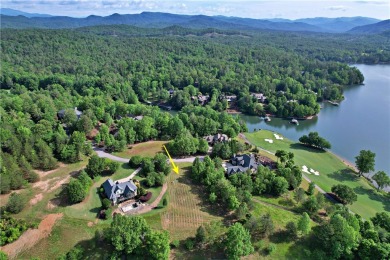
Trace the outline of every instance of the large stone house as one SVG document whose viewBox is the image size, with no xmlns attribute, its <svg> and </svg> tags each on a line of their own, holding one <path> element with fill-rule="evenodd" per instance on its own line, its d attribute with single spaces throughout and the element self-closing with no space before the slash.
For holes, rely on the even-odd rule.
<svg viewBox="0 0 390 260">
<path fill-rule="evenodd" d="M 255 156 L 252 154 L 245 154 L 241 155 L 234 155 L 226 165 L 226 174 L 229 176 L 236 173 L 245 172 L 248 170 L 254 171 L 257 170 L 259 164 L 256 160 Z"/>
<path fill-rule="evenodd" d="M 208 143 L 209 145 L 213 145 L 218 142 L 228 142 L 230 139 L 226 134 L 222 134 L 218 133 L 218 134 L 206 136 L 204 138 Z"/>
<path fill-rule="evenodd" d="M 126 182 L 118 183 L 120 182 L 115 182 L 111 179 L 108 179 L 102 184 L 106 197 L 112 201 L 114 205 L 126 200 L 133 198 L 137 195 L 137 187 L 133 182 L 132 180 Z"/>
</svg>

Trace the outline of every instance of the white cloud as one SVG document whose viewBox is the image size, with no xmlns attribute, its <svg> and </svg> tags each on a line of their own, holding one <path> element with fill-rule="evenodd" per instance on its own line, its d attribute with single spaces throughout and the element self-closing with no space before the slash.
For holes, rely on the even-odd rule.
<svg viewBox="0 0 390 260">
<path fill-rule="evenodd" d="M 341 5 L 337 6 L 331 6 L 326 9 L 328 9 L 332 11 L 345 11 L 348 9 L 344 6 Z"/>
</svg>

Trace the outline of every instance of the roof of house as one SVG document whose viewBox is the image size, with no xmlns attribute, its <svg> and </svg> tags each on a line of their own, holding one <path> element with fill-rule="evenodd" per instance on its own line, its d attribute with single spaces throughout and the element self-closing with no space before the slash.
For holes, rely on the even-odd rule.
<svg viewBox="0 0 390 260">
<path fill-rule="evenodd" d="M 232 157 L 229 164 L 228 164 L 226 168 L 228 176 L 229 175 L 239 172 L 244 172 L 249 169 L 257 169 L 258 165 L 255 158 L 253 154 L 242 154 L 244 155 L 234 156 Z"/>
<path fill-rule="evenodd" d="M 222 134 L 218 133 L 218 134 L 206 136 L 204 138 L 206 141 L 210 143 L 221 142 L 229 141 L 230 139 L 226 134 Z"/>
<path fill-rule="evenodd" d="M 103 187 L 106 195 L 108 198 L 112 200 L 113 199 L 117 196 L 116 192 L 120 189 L 124 191 L 123 193 L 126 194 L 129 192 L 133 192 L 137 190 L 137 188 L 135 184 L 134 184 L 132 180 L 125 182 L 120 183 L 116 182 L 113 182 L 113 180 L 109 178 L 103 183 Z"/>
<path fill-rule="evenodd" d="M 137 116 L 133 117 L 133 119 L 138 121 L 143 119 L 143 116 L 141 115 L 139 116 Z"/>
<path fill-rule="evenodd" d="M 77 109 L 77 106 L 76 108 L 75 106 L 74 111 L 76 115 L 77 116 L 81 116 L 82 114 L 82 112 Z M 66 109 L 63 109 L 59 111 L 58 114 L 59 116 L 63 117 L 65 114 Z"/>
</svg>

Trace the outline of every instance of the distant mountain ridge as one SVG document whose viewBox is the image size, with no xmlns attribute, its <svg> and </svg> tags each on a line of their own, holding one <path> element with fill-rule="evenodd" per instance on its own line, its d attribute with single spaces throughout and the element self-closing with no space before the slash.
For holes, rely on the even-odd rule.
<svg viewBox="0 0 390 260">
<path fill-rule="evenodd" d="M 162 28 L 172 26 L 180 26 L 185 28 L 202 29 L 207 28 L 224 29 L 247 30 L 269 30 L 292 31 L 322 32 L 339 33 L 347 32 L 357 26 L 362 26 L 372 24 L 381 21 L 376 19 L 364 17 L 318 18 L 310 18 L 294 20 L 282 19 L 259 19 L 219 16 L 193 15 L 184 15 L 156 12 L 143 12 L 139 14 L 114 14 L 107 16 L 99 16 L 93 15 L 83 18 L 78 18 L 63 16 L 35 16 L 17 15 L 19 11 L 13 10 L 15 15 L 4 15 L 2 8 L 1 19 L 1 28 L 48 28 L 52 29 L 67 28 L 76 28 L 88 26 L 105 25 L 117 25 L 122 24 L 148 28 Z"/>
<path fill-rule="evenodd" d="M 374 24 L 372 24 L 361 26 L 356 27 L 348 31 L 350 33 L 369 34 L 381 33 L 386 32 L 390 32 L 390 18 L 389 20 L 385 20 Z"/>
<path fill-rule="evenodd" d="M 52 15 L 46 14 L 34 13 L 30 13 L 17 10 L 8 8 L 0 8 L 0 13 L 1 15 L 16 16 L 22 15 L 23 16 L 31 18 L 32 17 L 52 17 Z"/>
</svg>

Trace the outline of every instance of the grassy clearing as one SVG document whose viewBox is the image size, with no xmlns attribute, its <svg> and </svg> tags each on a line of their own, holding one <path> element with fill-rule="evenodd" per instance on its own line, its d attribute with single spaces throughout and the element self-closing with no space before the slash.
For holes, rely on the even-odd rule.
<svg viewBox="0 0 390 260">
<path fill-rule="evenodd" d="M 334 155 L 328 152 L 321 151 L 307 147 L 284 138 L 284 140 L 274 140 L 273 144 L 264 141 L 264 139 L 275 139 L 272 131 L 262 130 L 254 133 L 246 133 L 245 136 L 254 144 L 272 152 L 280 149 L 289 151 L 294 153 L 295 157 L 295 161 L 300 167 L 304 165 L 320 172 L 320 176 L 311 175 L 307 175 L 308 177 L 326 191 L 330 193 L 332 185 L 340 184 L 344 184 L 354 189 L 358 196 L 358 201 L 348 207 L 353 211 L 365 218 L 369 218 L 375 215 L 376 212 L 386 211 L 390 211 L 390 200 L 383 195 L 376 192 L 364 178 L 360 178 L 348 167 Z"/>
<path fill-rule="evenodd" d="M 104 245 L 98 245 L 94 239 L 95 233 L 99 230 L 101 230 L 109 224 L 102 223 L 89 227 L 87 221 L 83 220 L 75 219 L 63 216 L 63 218 L 56 223 L 49 237 L 42 240 L 31 250 L 24 252 L 18 256 L 18 259 L 30 259 L 34 257 L 41 259 L 55 259 L 59 256 L 67 252 L 76 245 L 80 245 L 92 252 L 90 253 L 90 259 L 102 259 L 105 253 Z"/>
<path fill-rule="evenodd" d="M 262 239 L 260 250 L 249 256 L 242 259 L 304 259 L 303 251 L 304 249 L 302 246 L 297 244 L 296 241 L 288 241 L 285 231 L 285 227 L 288 222 L 292 221 L 297 222 L 300 216 L 291 212 L 270 206 L 258 203 L 255 203 L 255 207 L 252 211 L 253 216 L 260 216 L 266 214 L 270 214 L 272 219 L 275 226 L 275 230 L 274 234 L 266 238 Z M 265 254 L 263 249 L 266 248 L 269 243 L 273 243 L 277 245 L 277 250 L 271 255 Z M 312 226 L 316 224 L 313 221 Z M 259 242 L 254 243 L 259 245 Z"/>
<path fill-rule="evenodd" d="M 169 143 L 166 141 L 147 141 L 149 142 L 140 143 L 130 146 L 133 147 L 122 152 L 113 153 L 114 155 L 125 158 L 130 158 L 135 155 L 139 155 L 145 157 L 152 157 L 159 152 L 163 152 L 163 148 L 162 146 L 167 143 Z"/>
<path fill-rule="evenodd" d="M 178 165 L 180 168 L 180 175 L 170 173 L 167 179 L 168 188 L 167 193 L 169 202 L 164 212 L 161 213 L 161 219 L 162 227 L 170 232 L 171 236 L 171 240 L 177 239 L 182 240 L 195 235 L 197 229 L 201 224 L 209 222 L 213 220 L 218 220 L 222 219 L 210 206 L 208 202 L 205 201 L 206 194 L 205 190 L 201 187 L 193 183 L 189 177 L 191 163 L 183 163 Z"/>
</svg>

